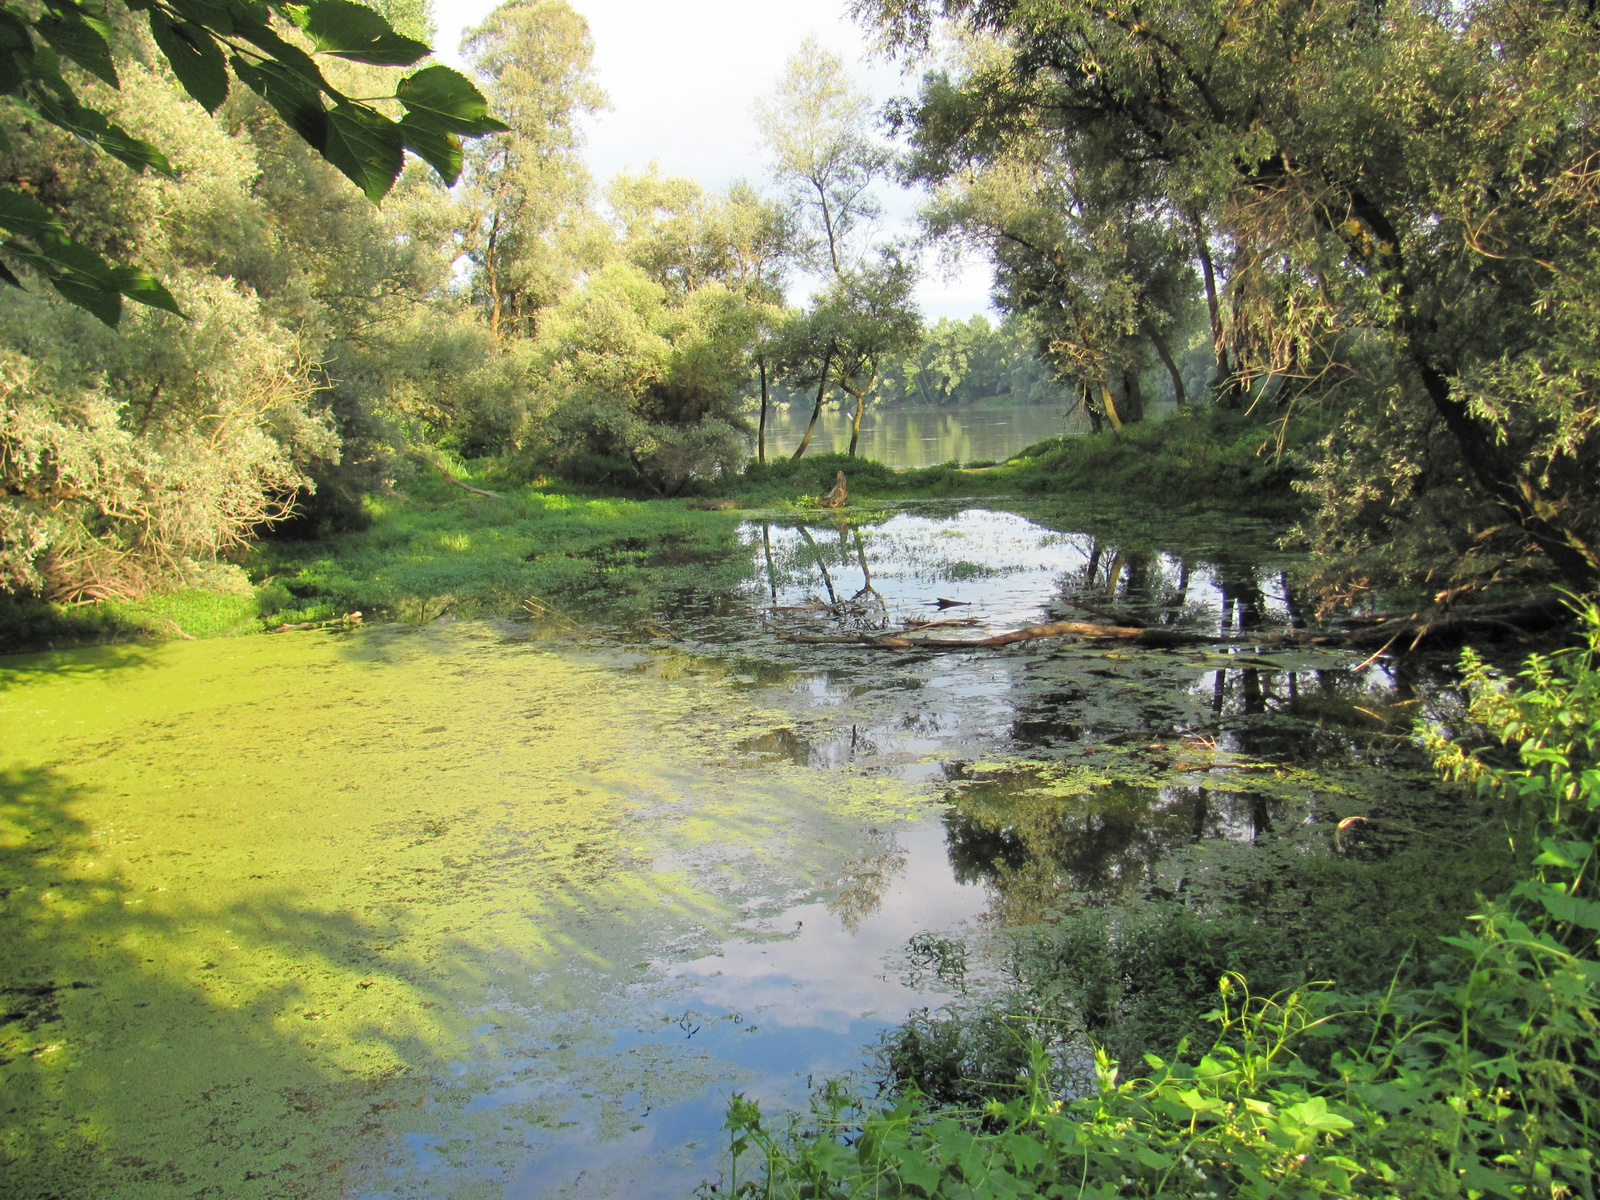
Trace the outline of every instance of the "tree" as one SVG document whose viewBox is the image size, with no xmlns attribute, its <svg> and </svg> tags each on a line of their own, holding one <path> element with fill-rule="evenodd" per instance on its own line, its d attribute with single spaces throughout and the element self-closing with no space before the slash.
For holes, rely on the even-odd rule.
<svg viewBox="0 0 1600 1200">
<path fill-rule="evenodd" d="M 391 95 L 370 99 L 354 98 L 326 77 L 317 57 L 398 68 L 412 65 L 430 53 L 426 43 L 401 35 L 376 11 L 348 0 L 312 0 L 304 5 L 253 0 L 125 0 L 109 11 L 87 0 L 47 0 L 38 6 L 0 2 L 0 90 L 14 110 L 65 131 L 140 172 L 175 174 L 166 153 L 107 116 L 103 102 L 86 103 L 79 94 L 122 86 L 113 43 L 124 36 L 118 24 L 143 11 L 150 36 L 184 89 L 210 113 L 221 107 L 235 78 L 264 98 L 296 133 L 347 176 L 374 202 L 384 197 L 399 174 L 407 149 L 423 158 L 452 184 L 461 170 L 461 139 L 503 128 L 489 115 L 482 97 L 461 74 L 443 66 L 428 66 L 402 78 Z M 4 257 L 47 281 L 64 297 L 114 327 L 121 317 L 123 297 L 177 313 L 177 302 L 157 279 L 133 265 L 115 265 L 73 236 L 58 215 L 19 188 L 0 186 L 0 227 L 10 235 Z M 0 261 L 0 280 L 21 287 L 15 271 Z M 63 59 L 85 72 L 63 74 Z M 398 121 L 383 110 L 404 109 Z"/>
<path fill-rule="evenodd" d="M 789 63 L 774 99 L 758 108 L 758 119 L 774 161 L 774 176 L 785 187 L 806 231 L 806 262 L 829 279 L 805 319 L 790 322 L 775 343 L 785 385 L 798 389 L 817 388 L 812 417 L 794 458 L 807 451 L 832 380 L 855 399 L 849 455 L 854 458 L 864 406 L 885 360 L 913 346 L 921 325 L 911 301 L 912 269 L 899 254 L 883 253 L 875 264 L 868 261 L 869 227 L 880 212 L 872 188 L 888 169 L 889 155 L 870 129 L 870 99 L 851 82 L 842 61 L 809 37 Z"/>
<path fill-rule="evenodd" d="M 462 47 L 507 129 L 475 143 L 465 161 L 467 221 L 464 249 L 475 270 L 474 287 L 487 314 L 490 331 L 497 338 L 536 333 L 539 313 L 559 301 L 580 269 L 594 263 L 584 244 L 592 236 L 586 209 L 591 183 L 580 157 L 579 117 L 603 108 L 605 100 L 592 75 L 593 44 L 586 21 L 562 0 L 511 0 L 465 34 Z"/>
<path fill-rule="evenodd" d="M 851 81 L 840 58 L 824 49 L 814 37 L 808 37 L 791 60 L 773 98 L 757 107 L 758 124 L 774 159 L 773 173 L 809 226 L 807 257 L 810 267 L 838 275 L 860 258 L 862 237 L 880 211 L 871 189 L 889 166 L 888 151 L 872 136 L 869 98 Z"/>
<path fill-rule="evenodd" d="M 961 0 L 865 0 L 860 8 L 902 46 L 921 44 L 940 15 L 993 36 L 995 55 L 961 79 L 936 75 L 904 118 L 929 178 L 953 179 L 968 163 L 987 168 L 1039 140 L 1075 172 L 1114 160 L 1137 168 L 1140 211 L 1197 214 L 1207 224 L 1195 241 L 1228 246 L 1227 335 L 1243 375 L 1297 374 L 1347 415 L 1342 431 L 1325 446 L 1314 491 L 1321 501 L 1314 537 L 1329 557 L 1355 546 L 1405 548 L 1419 572 L 1475 561 L 1480 578 L 1526 548 L 1539 551 L 1569 584 L 1587 590 L 1600 580 L 1600 472 L 1596 468 L 1594 392 L 1600 373 L 1592 295 L 1600 283 L 1593 165 L 1600 135 L 1583 108 L 1596 83 L 1600 32 L 1585 6 L 1498 0 L 1464 9 L 1344 0 L 1312 6 L 1162 0 L 1133 9 L 1071 0 L 1044 6 Z"/>
<path fill-rule="evenodd" d="M 885 362 L 914 348 L 923 336 L 922 321 L 911 294 L 915 276 L 901 257 L 887 252 L 872 263 L 840 275 L 818 306 L 824 312 L 833 351 L 832 372 L 837 385 L 854 400 L 851 435 L 847 455 L 855 458 L 862 418 L 868 395 L 874 390 Z"/>
</svg>

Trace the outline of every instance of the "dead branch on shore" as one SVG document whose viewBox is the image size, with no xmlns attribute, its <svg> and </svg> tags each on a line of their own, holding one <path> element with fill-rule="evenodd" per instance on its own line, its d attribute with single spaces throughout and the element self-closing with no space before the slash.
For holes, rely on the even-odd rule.
<svg viewBox="0 0 1600 1200">
<path fill-rule="evenodd" d="M 439 462 L 416 450 L 407 450 L 407 455 L 434 468 L 447 483 L 473 494 L 496 499 L 502 498 L 499 493 L 471 486 L 452 474 Z"/>
<path fill-rule="evenodd" d="M 362 623 L 364 615 L 359 611 L 354 611 L 343 616 L 321 621 L 312 621 L 289 624 L 285 623 L 267 630 L 268 633 L 280 633 L 303 630 L 320 629 L 351 628 Z"/>
</svg>

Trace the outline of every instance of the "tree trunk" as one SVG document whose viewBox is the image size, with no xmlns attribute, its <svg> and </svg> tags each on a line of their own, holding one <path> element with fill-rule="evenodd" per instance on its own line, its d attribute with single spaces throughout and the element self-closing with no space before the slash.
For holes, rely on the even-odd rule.
<svg viewBox="0 0 1600 1200">
<path fill-rule="evenodd" d="M 1173 383 L 1175 402 L 1179 408 L 1187 408 L 1189 403 L 1181 372 L 1172 355 L 1164 336 L 1152 326 L 1146 325 L 1146 331 L 1159 357 L 1168 371 Z"/>
<path fill-rule="evenodd" d="M 768 417 L 769 399 L 768 382 L 764 359 L 758 359 L 758 366 L 760 375 L 761 397 L 761 405 L 758 429 L 758 463 L 764 465 L 766 461 L 766 433 Z"/>
<path fill-rule="evenodd" d="M 808 448 L 819 418 L 825 396 L 834 347 L 830 345 L 825 355 L 819 379 L 818 389 L 813 412 L 801 443 L 792 456 L 793 460 L 799 460 Z"/>
<path fill-rule="evenodd" d="M 1137 367 L 1128 369 L 1123 372 L 1124 398 L 1122 416 L 1125 423 L 1136 423 L 1143 420 L 1144 408 L 1141 379 Z"/>
<path fill-rule="evenodd" d="M 1119 440 L 1124 423 L 1118 411 L 1115 401 L 1106 381 L 1103 376 L 1097 381 L 1106 415 L 1110 422 L 1113 434 L 1117 436 Z"/>
<path fill-rule="evenodd" d="M 1195 216 L 1191 218 L 1195 236 L 1197 256 L 1201 264 L 1215 355 L 1215 369 L 1211 386 L 1213 402 L 1225 408 L 1237 408 L 1243 396 L 1233 376 L 1233 370 L 1225 344 L 1215 272 L 1207 238 L 1199 217 Z"/>
<path fill-rule="evenodd" d="M 1414 362 L 1434 407 L 1450 431 L 1470 472 L 1489 497 L 1540 549 L 1574 589 L 1582 593 L 1593 589 L 1600 580 L 1600 567 L 1594 547 L 1585 545 L 1572 531 L 1559 526 L 1539 510 L 1550 507 L 1547 502 L 1542 504 L 1534 484 L 1514 469 L 1486 429 L 1452 393 L 1449 379 L 1414 350 Z"/>
<path fill-rule="evenodd" d="M 1080 396 L 1079 405 L 1084 412 L 1089 422 L 1092 434 L 1098 435 L 1102 430 L 1103 424 L 1101 412 L 1093 402 L 1091 387 L 1086 381 L 1080 384 Z"/>
<path fill-rule="evenodd" d="M 865 397 L 875 380 L 875 375 L 860 393 L 852 393 L 857 401 L 852 423 L 852 433 L 847 456 L 853 459 L 856 455 L 861 422 L 865 401 Z"/>
</svg>

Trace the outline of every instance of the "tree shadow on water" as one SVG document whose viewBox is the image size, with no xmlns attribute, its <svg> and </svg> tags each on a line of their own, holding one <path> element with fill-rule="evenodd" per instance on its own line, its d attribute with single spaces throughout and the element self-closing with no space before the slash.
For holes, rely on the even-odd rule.
<svg viewBox="0 0 1600 1200">
<path fill-rule="evenodd" d="M 482 994 L 487 974 L 468 947 L 436 940 L 426 962 L 394 952 L 405 931 L 394 921 L 323 908 L 290 888 L 260 888 L 245 896 L 162 895 L 104 863 L 113 837 L 77 815 L 89 794 L 48 767 L 0 771 L 0 1195 L 62 1200 L 194 1196 L 328 1197 L 366 1194 L 406 1165 L 400 1127 L 433 1101 L 465 995 Z"/>
</svg>

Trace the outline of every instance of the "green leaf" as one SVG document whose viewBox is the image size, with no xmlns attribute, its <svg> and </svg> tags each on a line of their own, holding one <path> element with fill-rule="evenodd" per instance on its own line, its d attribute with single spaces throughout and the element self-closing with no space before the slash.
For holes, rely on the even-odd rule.
<svg viewBox="0 0 1600 1200">
<path fill-rule="evenodd" d="M 75 305 L 86 310 L 113 329 L 118 327 L 122 311 L 122 296 L 113 288 L 105 288 L 73 278 L 57 275 L 49 275 L 50 281 L 60 294 Z"/>
<path fill-rule="evenodd" d="M 14 93 L 34 74 L 35 47 L 27 24 L 16 15 L 5 8 L 0 8 L 0 93 Z"/>
<path fill-rule="evenodd" d="M 226 97 L 229 86 L 227 71 L 222 50 L 207 29 L 191 21 L 174 22 L 159 10 L 151 9 L 149 18 L 152 35 L 186 91 L 209 112 L 215 112 Z"/>
<path fill-rule="evenodd" d="M 318 51 L 361 62 L 382 66 L 409 66 L 432 52 L 427 44 L 398 34 L 377 10 L 348 0 L 312 0 L 311 4 L 286 6 L 285 11 L 312 39 Z"/>
<path fill-rule="evenodd" d="M 52 12 L 47 12 L 34 22 L 34 27 L 41 37 L 61 54 L 114 88 L 120 87 L 107 39 L 73 8 L 65 8 Z"/>
<path fill-rule="evenodd" d="M 123 295 L 140 303 L 166 311 L 180 317 L 185 316 L 174 297 L 158 280 L 141 270 L 131 266 L 117 266 L 112 268 L 111 274 L 118 291 Z"/>
<path fill-rule="evenodd" d="M 267 26 L 271 15 L 269 8 L 264 4 L 250 0 L 166 0 L 170 7 L 186 20 L 205 27 L 222 36 L 241 34 L 247 35 L 250 31 Z"/>
<path fill-rule="evenodd" d="M 447 185 L 453 185 L 459 177 L 463 161 L 463 150 L 457 134 L 418 121 L 409 112 L 399 123 L 404 146 L 418 155 L 431 165 Z"/>
<path fill-rule="evenodd" d="M 369 109 L 346 102 L 336 105 L 330 114 L 331 126 L 323 156 L 352 180 L 375 204 L 385 196 L 399 174 L 404 160 L 402 135 L 398 124 Z"/>
<path fill-rule="evenodd" d="M 1594 931 L 1600 931 L 1600 903 L 1565 894 L 1549 887 L 1539 887 L 1536 893 L 1537 897 L 1547 911 L 1558 920 Z"/>
<path fill-rule="evenodd" d="M 300 75 L 272 61 L 255 66 L 235 54 L 229 61 L 236 75 L 271 104 L 297 134 L 315 149 L 324 154 L 328 140 L 330 123 L 318 90 Z"/>
<path fill-rule="evenodd" d="M 1320 1132 L 1337 1133 L 1354 1128 L 1354 1122 L 1338 1114 L 1330 1112 L 1325 1097 L 1316 1096 L 1280 1110 L 1280 1119 L 1286 1124 L 1292 1123 L 1304 1129 Z"/>
<path fill-rule="evenodd" d="M 407 109 L 407 118 L 419 124 L 463 135 L 473 135 L 507 131 L 509 126 L 489 115 L 487 101 L 474 85 L 462 74 L 450 68 L 436 65 L 416 72 L 401 81 L 395 95 Z"/>
<path fill-rule="evenodd" d="M 0 227 L 13 234 L 36 240 L 42 235 L 52 235 L 64 238 L 68 235 L 58 217 L 32 198 L 11 188 L 0 188 Z"/>
<path fill-rule="evenodd" d="M 79 104 L 73 99 L 63 102 L 44 95 L 31 110 L 36 115 L 96 145 L 140 173 L 147 167 L 172 178 L 176 174 L 165 156 L 157 147 L 132 135 L 96 110 Z"/>
</svg>

